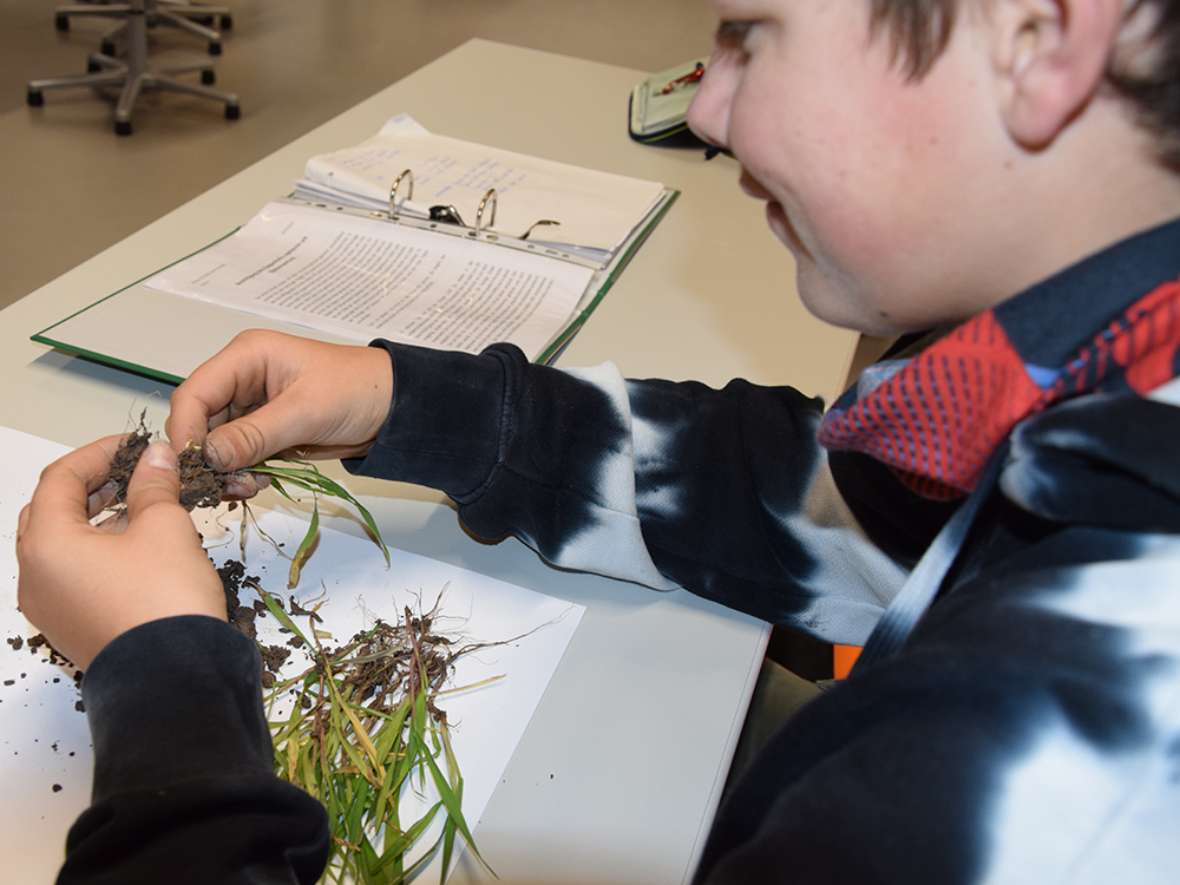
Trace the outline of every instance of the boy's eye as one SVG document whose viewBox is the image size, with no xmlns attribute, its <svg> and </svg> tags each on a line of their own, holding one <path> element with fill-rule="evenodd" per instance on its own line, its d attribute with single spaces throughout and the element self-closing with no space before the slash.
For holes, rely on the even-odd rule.
<svg viewBox="0 0 1180 885">
<path fill-rule="evenodd" d="M 748 53 L 747 42 L 751 31 L 756 23 L 749 21 L 723 20 L 719 25 L 715 37 L 715 44 L 718 50 Z"/>
</svg>

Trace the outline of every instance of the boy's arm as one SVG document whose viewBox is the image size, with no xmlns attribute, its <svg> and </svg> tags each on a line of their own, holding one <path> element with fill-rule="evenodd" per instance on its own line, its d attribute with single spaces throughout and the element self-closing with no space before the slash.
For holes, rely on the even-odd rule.
<svg viewBox="0 0 1180 885">
<path fill-rule="evenodd" d="M 321 804 L 273 774 L 271 741 L 261 705 L 260 664 L 255 645 L 222 621 L 204 616 L 183 616 L 150 622 L 126 632 L 107 645 L 88 669 L 82 687 L 95 750 L 93 803 L 71 828 L 59 884 L 90 882 L 314 883 L 322 872 L 328 852 L 328 823 Z"/>
<path fill-rule="evenodd" d="M 393 407 L 366 457 L 345 463 L 356 472 L 433 486 L 446 492 L 459 504 L 462 521 L 476 534 L 493 540 L 514 534 L 557 566 L 600 573 L 666 590 L 678 586 L 777 623 L 787 623 L 834 641 L 862 642 L 905 575 L 903 569 L 865 540 L 831 481 L 825 456 L 814 439 L 823 404 L 788 387 L 767 388 L 736 380 L 718 391 L 696 383 L 625 381 L 611 365 L 567 371 L 529 364 L 517 348 L 498 344 L 477 357 L 384 343 L 395 364 Z"/>
</svg>

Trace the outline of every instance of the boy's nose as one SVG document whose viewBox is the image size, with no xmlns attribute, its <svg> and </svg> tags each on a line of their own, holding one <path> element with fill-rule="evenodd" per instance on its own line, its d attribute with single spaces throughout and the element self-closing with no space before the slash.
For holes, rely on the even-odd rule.
<svg viewBox="0 0 1180 885">
<path fill-rule="evenodd" d="M 728 129 L 729 109 L 732 92 L 731 78 L 723 65 L 711 61 L 690 105 L 687 115 L 688 126 L 698 137 L 710 144 L 723 148 L 728 148 Z"/>
</svg>

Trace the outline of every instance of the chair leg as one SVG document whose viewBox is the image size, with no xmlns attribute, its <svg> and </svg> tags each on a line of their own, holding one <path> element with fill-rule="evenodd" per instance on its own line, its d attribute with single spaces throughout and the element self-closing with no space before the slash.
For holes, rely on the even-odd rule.
<svg viewBox="0 0 1180 885">
<path fill-rule="evenodd" d="M 95 73 L 62 76 L 28 81 L 28 88 L 30 92 L 38 92 L 48 89 L 110 85 L 120 84 L 126 76 L 126 67 L 120 65 L 120 69 Z"/>
<path fill-rule="evenodd" d="M 88 58 L 88 63 L 100 70 L 126 70 L 126 65 L 116 58 L 110 55 L 102 53 L 92 53 Z"/>
<path fill-rule="evenodd" d="M 206 16 L 211 15 L 223 15 L 232 14 L 229 6 L 210 5 L 187 3 L 176 0 L 159 0 L 160 5 L 167 6 L 171 12 L 182 15 Z"/>
<path fill-rule="evenodd" d="M 220 32 L 196 23 L 184 17 L 158 8 L 155 14 L 161 22 L 193 34 L 213 43 L 220 41 L 221 37 Z"/>
<path fill-rule="evenodd" d="M 103 6 L 89 6 L 75 5 L 58 7 L 55 12 L 55 16 L 62 17 L 78 16 L 116 18 L 125 16 L 132 11 L 132 6 L 128 4 L 110 4 Z"/>
<path fill-rule="evenodd" d="M 238 102 L 237 94 L 225 92 L 201 85 L 193 84 L 158 75 L 154 75 L 151 79 L 150 86 L 162 90 L 195 96 L 221 102 L 229 106 L 236 106 Z"/>
<path fill-rule="evenodd" d="M 120 134 L 130 134 L 130 126 L 131 114 L 135 103 L 150 74 L 141 73 L 128 78 L 119 97 L 115 111 L 116 131 Z M 126 128 L 126 133 L 120 130 Z"/>
<path fill-rule="evenodd" d="M 85 5 L 77 4 L 56 7 L 54 18 L 56 31 L 65 32 L 70 30 L 71 18 L 75 16 L 102 17 L 117 17 L 128 14 L 134 8 L 128 3 L 119 4 L 89 4 Z"/>
</svg>

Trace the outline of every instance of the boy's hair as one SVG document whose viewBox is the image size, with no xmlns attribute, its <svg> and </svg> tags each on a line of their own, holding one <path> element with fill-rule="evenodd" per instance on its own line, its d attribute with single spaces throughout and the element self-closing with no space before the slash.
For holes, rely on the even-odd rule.
<svg viewBox="0 0 1180 885">
<path fill-rule="evenodd" d="M 1133 0 L 1127 12 L 1148 5 L 1154 6 L 1156 19 L 1150 62 L 1118 65 L 1113 62 L 1107 72 L 1108 84 L 1130 101 L 1141 123 L 1161 139 L 1161 151 L 1166 162 L 1180 166 L 1180 0 Z M 887 30 L 896 61 L 910 78 L 919 79 L 927 73 L 950 41 L 959 8 L 966 0 L 871 0 L 871 33 Z"/>
</svg>

